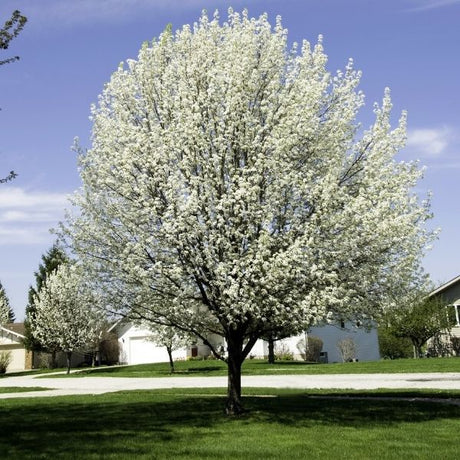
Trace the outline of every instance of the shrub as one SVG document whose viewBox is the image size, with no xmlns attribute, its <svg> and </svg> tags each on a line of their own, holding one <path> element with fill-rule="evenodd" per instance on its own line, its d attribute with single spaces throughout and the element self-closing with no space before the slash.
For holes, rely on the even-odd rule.
<svg viewBox="0 0 460 460">
<path fill-rule="evenodd" d="M 5 374 L 8 367 L 12 360 L 12 357 L 11 352 L 7 351 L 8 352 L 0 352 L 0 374 Z"/>
<path fill-rule="evenodd" d="M 297 343 L 297 347 L 303 359 L 308 362 L 320 362 L 320 355 L 323 345 L 323 341 L 319 337 L 313 336 L 307 336 L 307 340 L 302 339 Z"/>
<path fill-rule="evenodd" d="M 388 359 L 392 359 L 409 358 L 413 357 L 413 347 L 412 343 L 410 339 L 406 338 L 395 337 L 391 332 L 389 328 L 384 327 L 380 327 L 378 331 L 380 353 L 382 358 Z"/>
<path fill-rule="evenodd" d="M 347 337 L 337 342 L 337 347 L 341 355 L 343 362 L 348 362 L 356 360 L 357 351 L 357 347 L 352 337 Z"/>
<path fill-rule="evenodd" d="M 452 349 L 453 353 L 457 356 L 460 356 L 460 337 L 451 337 Z"/>
<path fill-rule="evenodd" d="M 275 345 L 275 360 L 291 361 L 295 358 L 292 352 L 289 348 L 287 344 L 281 341 L 282 342 L 277 342 Z"/>
</svg>

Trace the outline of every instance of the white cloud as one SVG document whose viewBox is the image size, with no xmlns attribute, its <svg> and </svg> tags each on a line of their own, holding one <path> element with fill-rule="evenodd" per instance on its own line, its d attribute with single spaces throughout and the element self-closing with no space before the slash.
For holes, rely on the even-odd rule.
<svg viewBox="0 0 460 460">
<path fill-rule="evenodd" d="M 419 129 L 409 130 L 408 133 L 407 147 L 415 151 L 418 155 L 425 156 L 438 156 L 444 153 L 447 149 L 452 139 L 452 134 L 450 129 L 446 127 L 438 128 Z"/>
<path fill-rule="evenodd" d="M 458 3 L 460 3 L 460 0 L 415 0 L 416 6 L 410 8 L 410 11 L 421 11 L 434 9 L 447 6 Z"/>
<path fill-rule="evenodd" d="M 39 191 L 30 191 L 15 187 L 4 186 L 0 188 L 0 245 L 26 245 L 46 243 L 52 240 L 49 230 L 51 227 L 55 227 L 64 216 L 64 209 L 68 206 L 67 195 L 58 193 Z"/>
</svg>

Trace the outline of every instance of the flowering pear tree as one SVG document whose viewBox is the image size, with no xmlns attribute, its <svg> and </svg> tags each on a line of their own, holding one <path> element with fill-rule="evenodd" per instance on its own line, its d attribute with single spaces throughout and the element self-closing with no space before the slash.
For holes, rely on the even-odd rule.
<svg viewBox="0 0 460 460">
<path fill-rule="evenodd" d="M 114 73 L 92 110 L 93 129 L 92 148 L 79 154 L 83 187 L 73 200 L 80 210 L 65 225 L 72 246 L 114 310 L 188 331 L 202 338 L 228 365 L 228 414 L 241 412 L 241 366 L 257 339 L 292 326 L 299 331 L 316 322 L 336 318 L 373 317 L 393 284 L 402 282 L 414 268 L 431 236 L 423 227 L 429 213 L 427 202 L 421 202 L 412 190 L 422 174 L 414 163 L 396 163 L 394 156 L 404 146 L 406 119 L 404 112 L 395 128 L 390 127 L 392 101 L 386 89 L 381 106 L 375 106 L 375 122 L 363 133 L 355 119 L 365 97 L 357 88 L 361 77 L 350 62 L 334 75 L 328 72 L 321 37 L 313 48 L 307 41 L 288 49 L 287 33 L 278 17 L 273 28 L 265 15 L 255 18 L 229 10 L 227 22 L 204 15 L 192 26 L 187 25 L 174 34 L 167 29 L 159 39 L 142 47 L 137 60 L 129 60 Z M 213 332 L 225 338 L 227 349 L 224 356 L 208 339 Z"/>
<path fill-rule="evenodd" d="M 150 323 L 151 334 L 149 339 L 156 344 L 166 348 L 168 355 L 170 367 L 170 373 L 174 373 L 175 370 L 174 365 L 174 360 L 172 354 L 174 351 L 187 346 L 189 342 L 188 337 L 184 332 L 173 327 Z"/>
<path fill-rule="evenodd" d="M 90 345 L 101 335 L 105 324 L 104 320 L 105 316 L 97 307 L 97 299 L 86 284 L 78 266 L 71 264 L 61 264 L 55 271 L 49 274 L 40 292 L 35 298 L 36 312 L 31 326 L 33 336 L 42 343 L 47 349 L 66 352 L 67 358 L 67 374 L 70 370 L 72 352 L 79 350 L 85 350 Z"/>
</svg>

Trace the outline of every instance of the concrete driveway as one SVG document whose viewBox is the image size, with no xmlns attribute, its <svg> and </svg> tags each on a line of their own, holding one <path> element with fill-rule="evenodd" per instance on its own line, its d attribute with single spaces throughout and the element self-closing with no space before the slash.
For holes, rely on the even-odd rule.
<svg viewBox="0 0 460 460">
<path fill-rule="evenodd" d="M 34 376 L 13 376 L 0 378 L 0 387 L 39 387 L 50 388 L 50 390 L 16 393 L 0 393 L 0 399 L 24 397 L 35 397 L 86 394 L 99 394 L 118 391 L 175 388 L 196 388 L 227 387 L 227 377 L 189 377 L 143 378 L 95 377 L 63 378 L 38 378 Z M 301 375 L 243 376 L 242 381 L 243 387 L 252 387 L 310 389 L 316 388 L 327 389 L 356 389 L 360 390 L 384 388 L 389 389 L 453 389 L 460 390 L 460 373 L 414 373 L 410 374 L 351 374 L 329 375 Z"/>
</svg>

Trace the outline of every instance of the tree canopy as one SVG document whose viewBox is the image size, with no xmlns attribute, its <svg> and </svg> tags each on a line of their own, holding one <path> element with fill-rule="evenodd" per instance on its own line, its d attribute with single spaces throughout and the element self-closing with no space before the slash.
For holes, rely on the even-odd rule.
<svg viewBox="0 0 460 460">
<path fill-rule="evenodd" d="M 36 308 L 33 322 L 31 326 L 33 337 L 48 349 L 55 351 L 62 351 L 67 354 L 68 362 L 68 374 L 70 370 L 71 354 L 75 351 L 85 351 L 96 339 L 101 337 L 105 322 L 105 316 L 98 307 L 97 295 L 86 285 L 79 267 L 74 264 L 65 263 L 60 265 L 56 270 L 48 275 L 39 295 L 35 297 L 35 304 Z"/>
<path fill-rule="evenodd" d="M 278 17 L 273 28 L 265 15 L 255 18 L 229 10 L 227 22 L 203 14 L 194 26 L 187 25 L 173 34 L 169 28 L 154 43 L 143 45 L 136 60 L 129 60 L 113 74 L 92 111 L 93 129 L 92 148 L 79 154 L 83 188 L 73 199 L 79 210 L 65 228 L 73 247 L 93 279 L 107 295 L 109 308 L 161 324 L 172 325 L 201 337 L 206 344 L 210 333 L 222 334 L 228 347 L 226 357 L 213 348 L 215 355 L 226 360 L 229 370 L 228 413 L 241 411 L 241 364 L 257 340 L 285 327 L 301 330 L 322 320 L 372 317 L 393 285 L 403 283 L 418 262 L 430 235 L 422 225 L 429 215 L 428 202 L 420 202 L 413 189 L 422 174 L 414 163 L 398 163 L 393 158 L 405 143 L 406 113 L 402 114 L 396 127 L 392 130 L 390 90 L 385 90 L 382 104 L 374 107 L 375 123 L 362 133 L 356 118 L 365 96 L 357 89 L 361 75 L 350 60 L 343 71 L 329 73 L 321 36 L 314 47 L 307 41 L 288 49 L 288 36 Z"/>
<path fill-rule="evenodd" d="M 446 302 L 440 297 L 430 297 L 427 292 L 413 292 L 408 300 L 398 307 L 389 311 L 385 317 L 385 320 L 389 333 L 398 338 L 405 338 L 410 339 L 414 348 L 414 356 L 418 358 L 422 357 L 422 347 L 431 339 L 441 333 L 448 333 L 455 323 L 446 307 Z"/>
<path fill-rule="evenodd" d="M 35 320 L 36 306 L 36 300 L 39 296 L 48 276 L 55 272 L 60 265 L 69 262 L 69 259 L 64 250 L 59 244 L 55 243 L 42 257 L 42 261 L 39 265 L 38 270 L 34 273 L 35 279 L 35 287 L 30 286 L 28 296 L 28 305 L 26 306 L 25 317 L 25 345 L 28 350 L 40 351 L 44 350 L 44 346 L 32 335 L 32 326 Z"/>
</svg>

